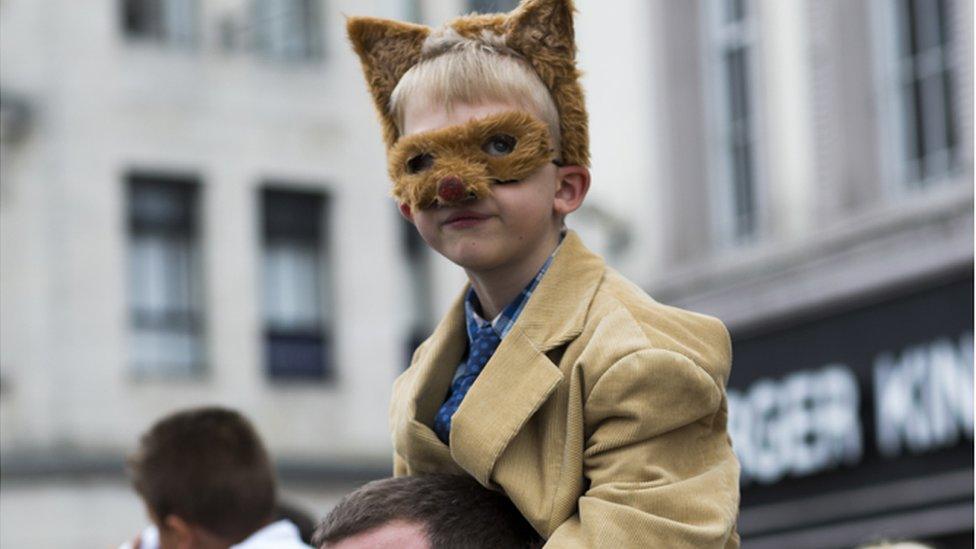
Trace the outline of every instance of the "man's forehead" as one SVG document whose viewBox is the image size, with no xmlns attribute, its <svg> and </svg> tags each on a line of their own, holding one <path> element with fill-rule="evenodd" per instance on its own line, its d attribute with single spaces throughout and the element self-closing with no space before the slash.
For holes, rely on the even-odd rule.
<svg viewBox="0 0 976 549">
<path fill-rule="evenodd" d="M 336 543 L 326 545 L 330 549 L 432 549 L 423 524 L 401 520 L 393 520 L 366 531 L 343 539 Z"/>
</svg>

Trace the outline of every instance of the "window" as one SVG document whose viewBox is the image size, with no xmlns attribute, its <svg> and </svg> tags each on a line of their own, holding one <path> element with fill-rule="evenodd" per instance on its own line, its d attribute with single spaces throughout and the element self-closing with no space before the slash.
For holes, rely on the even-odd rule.
<svg viewBox="0 0 976 549">
<path fill-rule="evenodd" d="M 414 351 L 430 334 L 431 330 L 433 292 L 428 248 L 415 227 L 410 223 L 400 218 L 401 239 L 404 258 L 407 266 L 406 270 L 407 286 L 402 293 L 406 300 L 403 309 L 406 314 L 405 322 L 406 328 L 405 356 L 404 367 L 408 366 Z"/>
<path fill-rule="evenodd" d="M 712 107 L 713 186 L 715 197 L 716 222 L 721 241 L 741 242 L 751 240 L 757 232 L 757 169 L 756 152 L 757 146 L 753 91 L 753 19 L 749 0 L 705 0 L 705 10 L 708 20 L 710 74 L 707 80 L 711 88 L 706 95 Z"/>
<path fill-rule="evenodd" d="M 129 37 L 182 46 L 191 46 L 197 42 L 198 8 L 197 0 L 123 0 L 121 12 L 124 34 Z"/>
<path fill-rule="evenodd" d="M 319 0 L 252 0 L 253 49 L 261 55 L 273 59 L 287 61 L 304 61 L 318 59 L 322 54 L 322 14 Z"/>
<path fill-rule="evenodd" d="M 273 379 L 326 379 L 332 372 L 330 337 L 331 305 L 328 301 L 329 295 L 325 254 L 323 221 L 326 207 L 326 197 L 317 193 L 265 189 L 262 195 L 263 215 L 263 304 L 266 339 L 266 367 L 268 376 Z"/>
<path fill-rule="evenodd" d="M 424 11 L 421 0 L 404 0 L 399 4 L 400 14 L 399 19 L 415 23 L 422 23 L 424 20 Z"/>
<path fill-rule="evenodd" d="M 469 12 L 488 13 L 505 13 L 513 10 L 519 4 L 518 0 L 468 0 L 468 8 Z"/>
<path fill-rule="evenodd" d="M 896 155 L 903 168 L 903 181 L 916 185 L 947 174 L 955 165 L 958 140 L 952 96 L 954 74 L 950 62 L 951 40 L 947 0 L 898 0 L 894 3 L 895 47 L 894 80 L 900 140 Z"/>
<path fill-rule="evenodd" d="M 198 248 L 198 185 L 195 180 L 186 178 L 131 175 L 128 179 L 128 223 L 129 231 L 128 276 L 131 365 L 137 375 L 156 377 L 178 377 L 201 373 L 203 366 L 202 335 L 202 297 Z"/>
</svg>

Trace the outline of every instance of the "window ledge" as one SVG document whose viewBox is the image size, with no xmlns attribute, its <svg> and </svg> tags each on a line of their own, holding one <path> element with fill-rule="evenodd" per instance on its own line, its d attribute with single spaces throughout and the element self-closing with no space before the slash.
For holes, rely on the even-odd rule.
<svg viewBox="0 0 976 549">
<path fill-rule="evenodd" d="M 973 189 L 971 177 L 965 175 L 913 197 L 909 195 L 794 241 L 761 243 L 746 249 L 738 249 L 691 264 L 668 270 L 657 282 L 650 285 L 651 294 L 663 302 L 718 316 L 733 329 L 746 329 L 797 313 L 827 307 L 837 302 L 863 298 L 882 289 L 934 276 L 938 273 L 971 265 L 973 260 Z"/>
</svg>

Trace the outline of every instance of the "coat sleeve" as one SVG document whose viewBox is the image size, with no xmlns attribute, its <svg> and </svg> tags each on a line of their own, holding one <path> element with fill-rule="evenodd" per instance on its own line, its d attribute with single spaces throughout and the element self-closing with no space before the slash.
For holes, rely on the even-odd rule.
<svg viewBox="0 0 976 549">
<path fill-rule="evenodd" d="M 404 476 L 408 474 L 407 466 L 405 460 L 394 450 L 393 457 L 393 476 L 396 477 Z"/>
<path fill-rule="evenodd" d="M 584 405 L 585 441 L 583 451 L 583 472 L 589 487 L 578 500 L 577 512 L 554 530 L 544 547 L 654 547 L 685 548 L 738 547 L 735 525 L 739 500 L 738 481 L 739 468 L 726 431 L 727 404 L 722 384 L 687 357 L 672 351 L 645 349 L 631 353 L 612 365 L 596 382 Z"/>
</svg>

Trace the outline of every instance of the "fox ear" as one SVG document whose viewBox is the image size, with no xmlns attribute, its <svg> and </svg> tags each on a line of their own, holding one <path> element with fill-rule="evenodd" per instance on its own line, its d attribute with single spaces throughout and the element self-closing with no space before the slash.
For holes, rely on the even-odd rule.
<svg viewBox="0 0 976 549">
<path fill-rule="evenodd" d="M 347 32 L 353 47 L 360 59 L 369 88 L 383 125 L 384 138 L 388 148 L 399 138 L 395 123 L 389 112 L 389 103 L 392 92 L 403 75 L 419 61 L 423 44 L 430 31 L 426 26 L 368 17 L 352 17 L 347 19 Z"/>
<path fill-rule="evenodd" d="M 509 16 L 506 39 L 507 43 L 526 56 L 550 63 L 574 63 L 576 53 L 573 20 L 574 7 L 571 0 L 526 0 L 514 11 Z"/>
<path fill-rule="evenodd" d="M 562 139 L 562 160 L 569 165 L 589 166 L 588 127 L 584 96 L 579 81 L 580 74 L 576 67 L 576 51 L 573 19 L 574 7 L 572 0 L 526 0 L 509 16 L 506 26 L 505 41 L 510 47 L 524 55 L 551 92 L 560 115 Z"/>
</svg>

